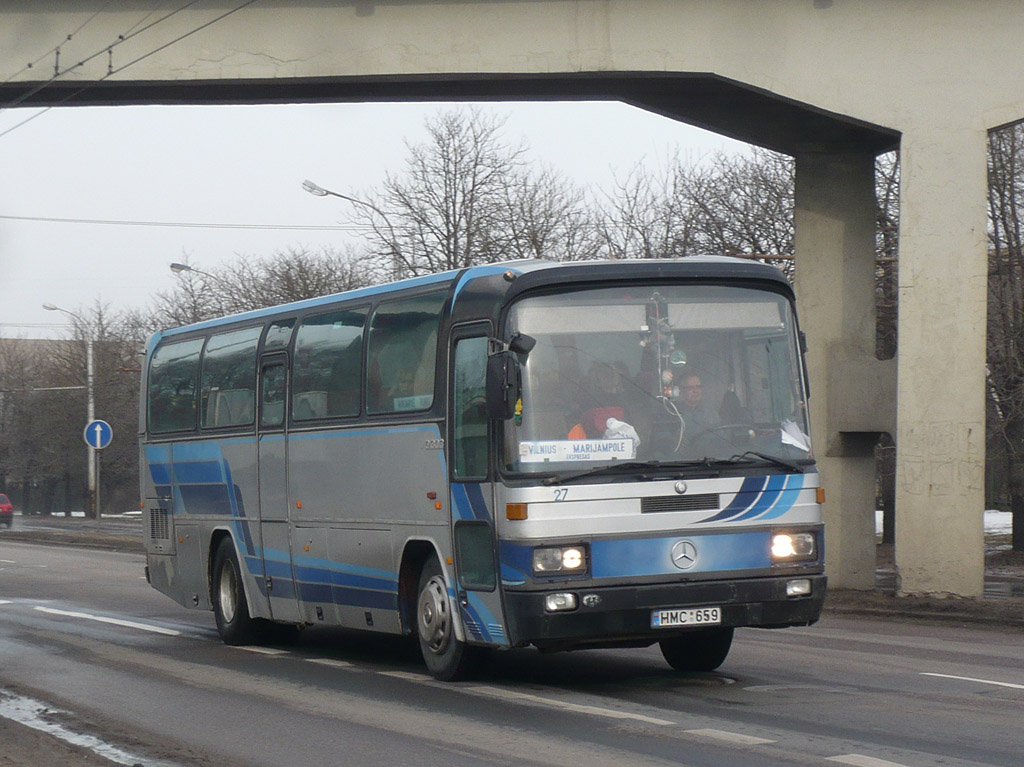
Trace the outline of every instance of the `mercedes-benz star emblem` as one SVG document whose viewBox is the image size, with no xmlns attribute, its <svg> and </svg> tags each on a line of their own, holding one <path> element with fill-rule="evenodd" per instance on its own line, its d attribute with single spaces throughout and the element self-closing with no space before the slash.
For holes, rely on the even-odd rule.
<svg viewBox="0 0 1024 767">
<path fill-rule="evenodd" d="M 685 494 L 687 490 L 687 486 L 685 482 L 679 481 L 674 484 L 675 493 L 680 494 Z"/>
<path fill-rule="evenodd" d="M 671 552 L 672 563 L 678 568 L 686 570 L 692 568 L 695 564 L 698 557 L 698 553 L 696 545 L 691 540 L 680 540 L 673 545 Z"/>
</svg>

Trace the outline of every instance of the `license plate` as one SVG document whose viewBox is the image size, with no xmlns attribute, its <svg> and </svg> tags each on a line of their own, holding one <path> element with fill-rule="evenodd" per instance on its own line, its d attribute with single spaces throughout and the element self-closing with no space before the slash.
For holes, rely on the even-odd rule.
<svg viewBox="0 0 1024 767">
<path fill-rule="evenodd" d="M 717 625 L 721 623 L 721 608 L 717 606 L 709 607 L 677 609 L 661 609 L 653 610 L 651 616 L 651 628 L 665 628 L 698 625 Z"/>
</svg>

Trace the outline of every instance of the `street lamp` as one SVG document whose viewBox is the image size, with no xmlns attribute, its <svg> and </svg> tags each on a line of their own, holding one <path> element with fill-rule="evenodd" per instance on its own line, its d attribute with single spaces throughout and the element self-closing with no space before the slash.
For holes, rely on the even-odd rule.
<svg viewBox="0 0 1024 767">
<path fill-rule="evenodd" d="M 87 424 L 91 424 L 95 419 L 94 368 L 93 342 L 92 333 L 84 319 L 77 313 L 67 310 L 50 303 L 43 303 L 42 308 L 48 311 L 56 311 L 66 314 L 79 323 L 88 331 L 85 338 L 86 348 L 87 382 Z M 96 450 L 92 445 L 87 445 L 88 465 L 88 488 L 89 504 L 93 511 L 97 522 L 101 519 L 97 501 Z"/>
<path fill-rule="evenodd" d="M 174 262 L 169 265 L 171 271 L 177 275 L 188 272 L 202 275 L 220 284 L 226 288 L 230 287 L 220 278 L 215 275 L 196 268 L 187 264 Z"/>
<path fill-rule="evenodd" d="M 385 221 L 390 233 L 390 245 L 392 252 L 392 279 L 402 279 L 402 255 L 400 247 L 396 238 L 394 229 L 387 214 L 375 205 L 369 202 L 327 189 L 307 179 L 302 182 L 302 189 L 311 194 L 318 197 L 333 196 L 367 208 L 375 212 Z"/>
</svg>

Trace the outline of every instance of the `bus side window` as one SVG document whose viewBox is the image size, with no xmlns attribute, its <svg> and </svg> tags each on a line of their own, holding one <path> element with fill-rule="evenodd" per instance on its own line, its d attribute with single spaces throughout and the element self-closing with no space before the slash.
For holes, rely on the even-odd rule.
<svg viewBox="0 0 1024 767">
<path fill-rule="evenodd" d="M 488 424 L 485 399 L 485 382 L 487 351 L 487 339 L 483 337 L 461 339 L 456 343 L 453 364 L 453 448 L 454 476 L 458 478 L 478 478 L 487 476 L 487 444 Z"/>
<path fill-rule="evenodd" d="M 295 347 L 292 410 L 292 419 L 307 420 L 315 418 L 358 415 L 362 374 L 362 339 L 367 313 L 367 308 L 340 310 L 305 318 L 297 331 Z"/>
<path fill-rule="evenodd" d="M 433 405 L 438 328 L 445 295 L 439 292 L 380 304 L 374 314 L 370 328 L 368 346 L 368 408 L 371 413 L 383 413 L 425 410 Z"/>
<path fill-rule="evenodd" d="M 203 428 L 230 426 L 252 425 L 254 419 L 255 403 L 254 395 L 257 345 L 263 327 L 257 326 L 211 336 L 203 355 L 201 383 L 202 405 L 202 424 Z"/>
<path fill-rule="evenodd" d="M 191 430 L 195 429 L 197 405 L 196 400 L 200 353 L 205 339 L 194 340 L 160 346 L 154 353 L 150 365 L 148 384 L 149 430 L 156 433 Z"/>
</svg>

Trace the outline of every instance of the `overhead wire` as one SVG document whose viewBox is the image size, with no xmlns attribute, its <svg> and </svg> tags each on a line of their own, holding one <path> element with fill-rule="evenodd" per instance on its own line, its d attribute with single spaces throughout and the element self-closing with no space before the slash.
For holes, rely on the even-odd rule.
<svg viewBox="0 0 1024 767">
<path fill-rule="evenodd" d="M 253 4 L 259 0 L 247 0 L 237 6 L 144 54 L 122 66 L 115 68 L 109 65 L 107 74 L 70 93 L 55 104 L 51 105 L 0 133 L 0 139 L 46 113 L 51 109 L 67 102 L 106 79 L 192 35 Z M 119 40 L 88 57 L 73 67 L 69 68 L 9 103 L 0 105 L 0 111 L 15 106 L 51 84 L 62 75 L 84 64 L 95 57 L 112 51 L 114 47 L 143 32 L 195 4 L 199 0 L 192 0 L 183 6 L 128 35 L 119 35 Z"/>
<path fill-rule="evenodd" d="M 0 111 L 16 106 L 32 96 L 40 92 L 68 73 L 75 70 L 101 55 L 112 52 L 114 48 L 152 28 L 199 2 L 199 0 L 190 0 L 186 4 L 166 14 L 153 22 L 133 31 L 138 26 L 138 22 L 126 32 L 118 35 L 117 40 L 105 46 L 71 66 L 56 72 L 47 80 L 30 89 L 13 100 L 0 105 Z M 109 77 L 111 73 L 108 69 L 108 73 L 97 82 Z"/>
<path fill-rule="evenodd" d="M 0 214 L 0 220 L 51 223 L 157 227 L 188 228 L 233 229 L 271 230 L 331 231 L 371 232 L 372 228 L 355 225 L 282 225 L 214 222 L 181 222 L 70 218 L 60 217 L 21 216 Z"/>
<path fill-rule="evenodd" d="M 28 63 L 19 70 L 2 81 L 0 84 L 6 84 L 26 71 L 58 51 L 89 23 L 105 10 L 112 3 L 108 2 L 84 21 L 72 32 L 66 35 L 66 38 L 62 42 L 33 61 Z"/>
</svg>

